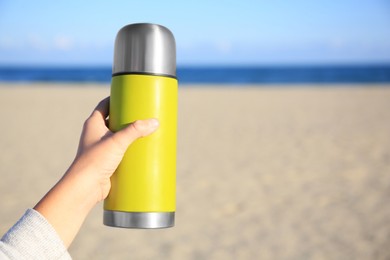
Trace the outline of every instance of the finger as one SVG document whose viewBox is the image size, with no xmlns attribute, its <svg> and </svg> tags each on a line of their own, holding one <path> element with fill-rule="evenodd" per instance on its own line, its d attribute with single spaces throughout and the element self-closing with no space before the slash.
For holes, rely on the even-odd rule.
<svg viewBox="0 0 390 260">
<path fill-rule="evenodd" d="M 100 101 L 93 111 L 91 115 L 91 117 L 95 117 L 95 116 L 101 120 L 105 121 L 109 114 L 109 104 L 110 98 L 109 96 L 104 99 Z"/>
<path fill-rule="evenodd" d="M 110 138 L 116 143 L 120 145 L 123 149 L 127 149 L 128 146 L 137 139 L 149 135 L 155 131 L 156 131 L 159 125 L 159 121 L 156 119 L 147 119 L 145 120 L 138 120 L 119 131 L 113 134 Z"/>
<path fill-rule="evenodd" d="M 109 107 L 109 97 L 107 97 L 99 102 L 99 103 L 84 123 L 82 133 L 80 138 L 79 147 L 80 152 L 85 149 L 99 140 L 107 133 L 108 129 L 106 125 L 106 119 L 108 113 Z"/>
</svg>

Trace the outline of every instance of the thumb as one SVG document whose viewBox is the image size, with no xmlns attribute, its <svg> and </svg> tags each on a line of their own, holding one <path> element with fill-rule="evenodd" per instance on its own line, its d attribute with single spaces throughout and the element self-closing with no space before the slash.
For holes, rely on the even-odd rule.
<svg viewBox="0 0 390 260">
<path fill-rule="evenodd" d="M 119 131 L 115 133 L 111 136 L 112 140 L 118 144 L 124 149 L 126 150 L 129 145 L 137 139 L 141 137 L 144 137 L 152 133 L 157 129 L 159 125 L 159 121 L 156 119 L 148 119 L 144 120 L 138 120 L 130 124 L 124 128 Z"/>
</svg>

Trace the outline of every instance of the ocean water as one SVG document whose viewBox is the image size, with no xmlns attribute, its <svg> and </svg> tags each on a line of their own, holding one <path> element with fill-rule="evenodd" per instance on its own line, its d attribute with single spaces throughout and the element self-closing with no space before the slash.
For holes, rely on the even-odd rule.
<svg viewBox="0 0 390 260">
<path fill-rule="evenodd" d="M 386 65 L 353 65 L 349 66 L 345 65 L 311 66 L 271 66 L 225 67 L 178 67 L 177 74 L 180 84 L 257 84 L 329 84 L 352 83 L 362 84 L 367 83 L 390 83 L 390 64 Z M 77 83 L 84 82 L 107 83 L 111 81 L 111 67 L 66 67 L 62 68 L 52 67 L 8 67 L 2 66 L 0 69 L 0 82 L 54 82 Z"/>
</svg>

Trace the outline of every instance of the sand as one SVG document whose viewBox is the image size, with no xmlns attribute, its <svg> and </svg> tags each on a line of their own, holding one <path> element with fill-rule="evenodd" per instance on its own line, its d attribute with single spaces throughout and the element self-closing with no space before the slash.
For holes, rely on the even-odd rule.
<svg viewBox="0 0 390 260">
<path fill-rule="evenodd" d="M 102 205 L 98 205 L 90 214 L 70 250 L 74 259 L 390 259 L 390 229 L 390 86 L 365 85 L 324 87 L 312 86 L 235 87 L 189 86 L 180 88 L 178 149 L 177 218 L 176 227 L 162 230 L 131 230 L 106 227 L 102 223 Z M 32 207 L 63 174 L 74 157 L 82 124 L 98 101 L 109 94 L 108 85 L 12 85 L 2 84 L 0 88 L 0 114 L 1 122 L 0 149 L 1 198 L 0 233 L 4 233 L 23 213 L 28 207 Z"/>
</svg>

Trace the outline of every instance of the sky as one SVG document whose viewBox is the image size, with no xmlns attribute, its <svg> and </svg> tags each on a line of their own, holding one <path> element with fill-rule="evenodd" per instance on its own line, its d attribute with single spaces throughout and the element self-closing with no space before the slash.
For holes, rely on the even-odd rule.
<svg viewBox="0 0 390 260">
<path fill-rule="evenodd" d="M 155 1 L 105 1 L 101 0 L 67 1 L 43 1 L 0 0 L 0 65 L 91 66 L 110 66 L 112 61 L 115 36 L 120 28 L 131 23 L 147 22 L 160 24 L 169 28 L 175 36 L 177 47 L 177 61 L 179 65 L 188 66 L 213 65 L 265 65 L 318 64 L 347 64 L 390 63 L 390 0 L 290 0 L 241 0 Z"/>
</svg>

